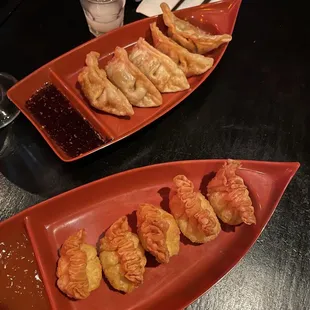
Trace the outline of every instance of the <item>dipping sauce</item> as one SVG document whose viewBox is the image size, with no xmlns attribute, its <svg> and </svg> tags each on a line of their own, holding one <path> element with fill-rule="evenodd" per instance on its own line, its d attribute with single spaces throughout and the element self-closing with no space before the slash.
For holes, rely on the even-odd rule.
<svg viewBox="0 0 310 310">
<path fill-rule="evenodd" d="M 7 310 L 34 309 L 46 310 L 50 309 L 48 300 L 45 291 L 41 276 L 38 270 L 32 247 L 22 223 L 11 222 L 0 229 L 1 236 L 0 245 L 0 309 Z"/>
<path fill-rule="evenodd" d="M 81 154 L 96 148 L 106 143 L 108 139 L 102 137 L 74 107 L 70 103 L 68 99 L 51 83 L 46 83 L 43 87 L 36 92 L 26 103 L 27 108 L 47 133 L 65 153 L 71 157 L 75 157 Z"/>
</svg>

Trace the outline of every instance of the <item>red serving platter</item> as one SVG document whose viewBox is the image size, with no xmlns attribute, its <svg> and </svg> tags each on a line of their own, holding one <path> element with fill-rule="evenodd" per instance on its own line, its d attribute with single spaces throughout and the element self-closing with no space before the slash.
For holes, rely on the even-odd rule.
<svg viewBox="0 0 310 310">
<path fill-rule="evenodd" d="M 200 85 L 211 73 L 219 62 L 227 47 L 226 43 L 210 54 L 214 59 L 214 66 L 204 74 L 189 78 L 190 89 L 185 91 L 163 95 L 163 105 L 156 108 L 134 108 L 135 114 L 130 118 L 121 118 L 101 112 L 92 108 L 81 94 L 77 80 L 77 76 L 85 64 L 85 55 L 91 51 L 98 51 L 101 55 L 99 65 L 103 68 L 107 61 L 111 59 L 116 46 L 125 47 L 128 51 L 141 36 L 151 42 L 151 37 L 149 25 L 156 20 L 159 27 L 165 32 L 165 27 L 161 16 L 141 20 L 124 26 L 92 40 L 72 50 L 43 66 L 19 82 L 8 91 L 8 96 L 31 122 L 58 156 L 64 161 L 73 161 L 83 157 L 114 143 L 128 136 L 149 124 L 176 106 Z M 43 86 L 45 82 L 51 82 L 69 99 L 71 103 L 90 123 L 99 133 L 108 138 L 109 142 L 99 147 L 75 157 L 68 156 L 48 135 L 42 127 L 29 112 L 24 105 L 34 92 Z M 174 12 L 179 17 L 185 19 L 204 30 L 215 34 L 220 33 L 227 33 L 232 34 L 241 0 L 229 0 L 195 7 Z"/>
<path fill-rule="evenodd" d="M 103 280 L 99 288 L 93 292 L 86 300 L 72 301 L 60 292 L 56 286 L 56 268 L 59 249 L 66 238 L 80 228 L 86 228 L 88 243 L 95 245 L 104 231 L 116 220 L 126 214 L 134 232 L 136 225 L 135 211 L 140 203 L 150 203 L 161 206 L 168 211 L 169 193 L 173 177 L 179 174 L 185 174 L 204 195 L 206 191 L 206 185 L 225 160 L 197 160 L 166 163 L 134 169 L 104 178 L 55 197 L 24 211 L 0 224 L 0 230 L 4 243 L 9 236 L 7 227 L 16 227 L 14 233 L 19 232 L 18 223 L 24 220 L 52 309 L 120 309 L 124 310 L 153 309 L 182 309 L 210 288 L 230 270 L 247 252 L 254 243 L 268 222 L 287 186 L 299 167 L 299 163 L 285 162 L 242 161 L 242 168 L 237 172 L 244 180 L 248 188 L 254 205 L 257 224 L 249 226 L 244 224 L 236 227 L 226 226 L 215 240 L 201 245 L 194 245 L 182 236 L 179 255 L 173 257 L 168 264 L 158 265 L 151 256 L 147 256 L 148 260 L 144 277 L 144 283 L 130 294 L 125 295 L 115 291 Z"/>
</svg>

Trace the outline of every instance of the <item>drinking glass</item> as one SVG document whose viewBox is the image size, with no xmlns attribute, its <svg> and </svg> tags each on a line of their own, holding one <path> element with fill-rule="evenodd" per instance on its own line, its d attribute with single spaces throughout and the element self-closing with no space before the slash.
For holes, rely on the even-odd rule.
<svg viewBox="0 0 310 310">
<path fill-rule="evenodd" d="M 88 24 L 90 32 L 96 36 L 100 35 L 123 25 L 125 0 L 80 0 L 83 9 L 85 14 L 86 20 Z"/>
<path fill-rule="evenodd" d="M 14 77 L 6 73 L 1 73 L 0 71 L 0 128 L 4 127 L 13 121 L 18 115 L 20 111 L 17 108 L 8 98 L 6 94 L 9 88 L 11 88 L 17 81 Z"/>
</svg>

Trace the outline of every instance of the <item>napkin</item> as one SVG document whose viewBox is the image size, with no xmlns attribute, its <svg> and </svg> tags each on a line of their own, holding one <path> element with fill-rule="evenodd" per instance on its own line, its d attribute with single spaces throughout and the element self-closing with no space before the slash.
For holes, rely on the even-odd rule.
<svg viewBox="0 0 310 310">
<path fill-rule="evenodd" d="M 160 6 L 161 2 L 166 2 L 172 10 L 176 5 L 177 5 L 180 0 L 143 0 L 137 8 L 135 12 L 143 14 L 149 17 L 158 15 L 162 14 L 162 12 Z M 177 9 L 177 10 L 195 6 L 202 4 L 205 0 L 185 0 Z M 219 0 L 212 0 L 209 2 L 214 2 Z"/>
</svg>

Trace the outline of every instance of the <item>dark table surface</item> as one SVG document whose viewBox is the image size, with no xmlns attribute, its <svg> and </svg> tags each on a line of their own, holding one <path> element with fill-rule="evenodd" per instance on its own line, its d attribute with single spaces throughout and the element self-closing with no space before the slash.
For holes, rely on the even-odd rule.
<svg viewBox="0 0 310 310">
<path fill-rule="evenodd" d="M 30 206 L 55 195 L 86 183 L 124 170 L 156 163 L 188 159 L 231 158 L 279 161 L 300 161 L 301 167 L 287 189 L 272 218 L 259 239 L 242 261 L 219 283 L 188 308 L 191 309 L 267 309 L 310 309 L 310 213 L 309 200 L 310 128 L 309 29 L 306 11 L 290 1 L 244 1 L 241 6 L 232 41 L 218 67 L 207 80 L 181 104 L 160 119 L 134 135 L 110 147 L 77 162 L 69 164 L 60 161 L 30 123 L 21 114 L 10 126 L 0 130 L 0 216 L 3 220 Z M 12 15 L 0 27 L 0 70 L 11 74 L 20 79 L 47 62 L 91 38 L 79 2 L 74 0 L 59 1 L 45 0 L 24 0 Z M 132 0 L 127 0 L 125 23 L 144 17 L 135 13 L 136 3 Z"/>
</svg>

